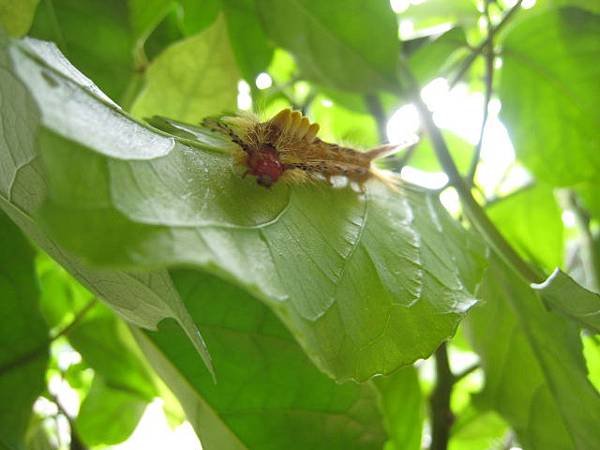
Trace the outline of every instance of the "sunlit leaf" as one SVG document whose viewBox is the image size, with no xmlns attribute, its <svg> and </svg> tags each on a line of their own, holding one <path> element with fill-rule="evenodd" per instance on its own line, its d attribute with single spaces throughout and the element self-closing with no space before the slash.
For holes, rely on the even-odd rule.
<svg viewBox="0 0 600 450">
<path fill-rule="evenodd" d="M 224 22 L 221 18 L 215 24 L 201 33 L 179 42 L 166 49 L 150 66 L 146 73 L 146 84 L 133 106 L 132 113 L 138 117 L 147 117 L 157 114 L 177 118 L 191 122 L 198 122 L 204 117 L 235 109 L 237 96 L 237 84 L 240 77 L 228 40 Z"/>
<path fill-rule="evenodd" d="M 39 0 L 0 0 L 0 24 L 9 35 L 16 36 L 21 36 L 27 33 L 32 23 Z"/>
<path fill-rule="evenodd" d="M 501 72 L 499 95 L 503 105 L 500 114 L 510 133 L 518 156 L 539 179 L 558 186 L 573 184 L 586 180 L 597 180 L 600 173 L 600 137 L 598 124 L 600 120 L 598 80 L 600 76 L 600 65 L 589 63 L 600 59 L 600 16 L 573 8 L 564 8 L 529 16 L 515 24 L 507 34 L 503 42 L 502 57 L 504 61 Z"/>
</svg>

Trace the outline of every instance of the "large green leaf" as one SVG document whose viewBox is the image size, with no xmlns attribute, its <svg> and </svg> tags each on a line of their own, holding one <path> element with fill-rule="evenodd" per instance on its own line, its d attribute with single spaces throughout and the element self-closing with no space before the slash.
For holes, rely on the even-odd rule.
<svg viewBox="0 0 600 450">
<path fill-rule="evenodd" d="M 228 39 L 224 21 L 220 19 L 210 27 L 201 33 L 179 42 L 166 49 L 149 67 L 146 74 L 146 85 L 133 105 L 132 112 L 136 117 L 146 117 L 158 114 L 198 123 L 205 116 L 218 114 L 224 110 L 232 110 L 236 109 L 237 84 L 240 77 Z"/>
<path fill-rule="evenodd" d="M 32 23 L 39 0 L 0 0 L 0 24 L 10 35 L 17 36 L 21 36 L 27 33 Z"/>
<path fill-rule="evenodd" d="M 291 52 L 295 57 L 304 76 L 330 87 L 362 92 L 371 92 L 381 88 L 397 89 L 397 63 L 399 55 L 399 44 L 396 19 L 387 0 L 355 0 L 333 1 L 311 0 L 292 0 L 285 2 L 277 0 L 255 0 L 266 32 L 278 45 Z"/>
<path fill-rule="evenodd" d="M 573 8 L 564 8 L 530 16 L 520 21 L 508 32 L 503 43 L 501 80 L 499 94 L 503 104 L 501 115 L 511 134 L 518 156 L 540 179 L 559 186 L 574 184 L 584 180 L 598 179 L 600 172 L 600 111 L 597 106 L 600 102 L 600 89 L 597 82 L 600 77 L 600 65 L 590 62 L 600 60 L 600 16 Z"/>
<path fill-rule="evenodd" d="M 133 272 L 94 270 L 72 255 L 64 251 L 41 230 L 33 217 L 33 213 L 46 194 L 47 184 L 38 158 L 35 140 L 37 136 L 48 132 L 43 126 L 78 133 L 72 123 L 61 122 L 61 113 L 73 107 L 68 115 L 77 121 L 86 120 L 85 108 L 76 110 L 86 104 L 86 99 L 92 99 L 105 105 L 105 112 L 116 111 L 115 107 L 107 103 L 103 103 L 93 96 L 94 92 L 100 94 L 96 87 L 72 67 L 53 46 L 36 41 L 28 40 L 24 43 L 11 45 L 3 38 L 0 53 L 2 101 L 0 115 L 4 138 L 0 143 L 0 206 L 19 227 L 41 248 L 64 267 L 92 292 L 104 300 L 123 317 L 139 326 L 154 328 L 159 321 L 169 316 L 178 320 L 207 362 L 209 358 L 200 336 L 172 285 L 167 272 L 163 270 L 154 270 L 150 272 Z M 75 103 L 52 103 L 43 115 L 41 124 L 39 107 L 15 72 L 16 66 L 22 75 L 32 69 L 38 74 L 39 89 L 35 91 L 40 93 L 48 89 L 56 93 L 60 92 Z M 171 141 L 146 131 L 146 138 L 136 141 L 143 146 L 167 149 L 171 145 Z M 101 135 L 96 135 L 95 140 L 112 144 Z M 100 121 L 118 117 L 120 113 L 116 112 L 114 116 L 94 119 Z M 110 125 L 116 130 L 119 126 L 118 120 Z M 138 129 L 139 138 L 144 135 L 143 127 Z M 70 95 L 78 94 L 78 101 Z M 63 84 L 56 84 L 58 79 L 63 80 Z M 78 136 L 85 137 L 85 131 Z"/>
<path fill-rule="evenodd" d="M 48 356 L 48 328 L 39 310 L 38 300 L 39 294 L 33 263 L 34 252 L 16 226 L 0 210 L 0 400 L 0 449 L 5 450 L 21 449 L 34 401 L 45 387 L 45 373 Z"/>
<path fill-rule="evenodd" d="M 588 380 L 578 329 L 573 323 L 554 313 L 546 310 L 533 290 L 498 262 L 493 261 L 485 277 L 481 293 L 484 301 L 469 314 L 468 323 L 474 348 L 480 355 L 486 378 L 483 398 L 509 422 L 515 430 L 524 449 L 564 450 L 598 448 L 600 444 L 600 397 Z"/>
<path fill-rule="evenodd" d="M 291 448 L 320 450 L 351 449 L 361 450 L 381 448 L 385 437 L 377 404 L 377 396 L 368 384 L 337 384 L 316 369 L 284 326 L 267 307 L 236 287 L 207 274 L 188 270 L 172 272 L 174 282 L 198 326 L 202 328 L 213 357 L 218 383 L 214 384 L 207 371 L 194 356 L 194 351 L 178 328 L 172 323 L 161 324 L 160 332 L 134 333 L 153 366 L 179 399 L 190 422 L 198 434 L 205 450 L 236 449 L 274 450 Z"/>
<path fill-rule="evenodd" d="M 369 185 L 366 195 L 318 184 L 294 187 L 280 183 L 270 192 L 232 172 L 232 157 L 221 152 L 232 144 L 205 139 L 193 148 L 151 132 L 51 68 L 15 50 L 18 72 L 35 94 L 47 127 L 41 130 L 38 141 L 43 150 L 51 192 L 43 212 L 48 227 L 60 242 L 99 264 L 140 269 L 178 263 L 193 264 L 240 285 L 271 306 L 293 332 L 320 367 L 337 378 L 363 380 L 379 373 L 386 373 L 431 353 L 441 341 L 452 335 L 460 319 L 473 302 L 472 291 L 482 270 L 481 249 L 446 213 L 431 195 L 406 185 L 400 195 L 375 182 Z"/>
<path fill-rule="evenodd" d="M 548 279 L 542 283 L 533 285 L 535 289 L 539 290 L 541 296 L 545 304 L 551 309 L 563 314 L 573 320 L 577 322 L 582 326 L 591 330 L 596 333 L 600 333 L 600 295 L 590 291 L 581 286 L 566 274 L 557 268 Z"/>
<path fill-rule="evenodd" d="M 550 271 L 557 267 L 562 265 L 564 244 L 563 235 L 563 225 L 561 217 L 561 211 L 557 204 L 551 187 L 542 184 L 538 184 L 530 188 L 508 196 L 494 204 L 488 209 L 490 217 L 515 248 L 526 258 Z"/>
</svg>

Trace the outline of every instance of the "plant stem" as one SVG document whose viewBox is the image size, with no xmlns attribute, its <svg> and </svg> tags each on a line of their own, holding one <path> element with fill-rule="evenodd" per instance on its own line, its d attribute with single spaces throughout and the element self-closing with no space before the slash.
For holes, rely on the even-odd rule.
<svg viewBox="0 0 600 450">
<path fill-rule="evenodd" d="M 516 4 L 507 12 L 499 23 L 493 28 L 493 32 L 488 34 L 484 40 L 469 54 L 459 69 L 456 75 L 450 80 L 449 85 L 450 87 L 454 87 L 463 77 L 480 54 L 488 47 L 489 43 L 493 38 L 510 20 L 520 7 L 523 0 L 518 0 Z"/>
<path fill-rule="evenodd" d="M 447 348 L 447 344 L 443 343 L 435 352 L 436 376 L 436 384 L 430 398 L 431 415 L 432 425 L 432 438 L 430 450 L 446 450 L 450 436 L 450 430 L 454 420 L 454 416 L 451 410 L 450 403 L 451 394 L 455 379 L 450 369 Z"/>
<path fill-rule="evenodd" d="M 504 262 L 508 264 L 514 271 L 528 283 L 538 283 L 545 279 L 543 275 L 539 274 L 528 265 L 517 253 L 501 234 L 482 208 L 473 197 L 470 189 L 461 176 L 451 156 L 447 145 L 439 128 L 435 125 L 432 115 L 420 95 L 420 86 L 408 67 L 403 65 L 406 81 L 409 85 L 413 94 L 413 101 L 420 115 L 423 124 L 430 137 L 438 159 L 449 179 L 450 183 L 456 190 L 460 198 L 467 216 L 486 241 Z"/>
<path fill-rule="evenodd" d="M 489 12 L 489 5 L 491 0 L 484 0 L 484 15 L 486 19 L 487 32 L 485 86 L 483 108 L 483 116 L 478 139 L 471 162 L 469 170 L 466 178 L 468 186 L 473 186 L 475 175 L 480 158 L 482 146 L 489 114 L 489 104 L 491 99 L 493 88 L 494 64 L 494 45 L 493 41 L 494 35 L 494 31 Z"/>
<path fill-rule="evenodd" d="M 24 354 L 1 366 L 0 367 L 0 375 L 9 371 L 21 365 L 26 364 L 35 359 L 47 351 L 48 346 L 57 339 L 69 333 L 83 318 L 92 307 L 95 306 L 97 300 L 94 298 L 87 303 L 76 315 L 71 322 L 57 333 L 47 339 L 43 344 L 29 352 Z"/>
<path fill-rule="evenodd" d="M 367 94 L 364 98 L 367 107 L 371 115 L 375 121 L 377 126 L 378 136 L 380 144 L 381 143 L 387 142 L 387 119 L 384 108 L 378 95 L 376 94 Z"/>
</svg>

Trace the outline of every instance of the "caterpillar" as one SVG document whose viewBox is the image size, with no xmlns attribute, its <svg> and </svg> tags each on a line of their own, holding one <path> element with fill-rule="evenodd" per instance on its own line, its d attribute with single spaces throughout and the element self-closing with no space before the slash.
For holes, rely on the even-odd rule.
<svg viewBox="0 0 600 450">
<path fill-rule="evenodd" d="M 364 152 L 344 146 L 326 142 L 317 137 L 319 125 L 311 122 L 299 112 L 285 108 L 269 120 L 261 122 L 253 115 L 246 113 L 238 115 L 203 119 L 202 126 L 225 135 L 242 150 L 236 156 L 240 164 L 246 168 L 244 175 L 251 175 L 255 177 L 258 184 L 268 188 L 278 181 L 302 182 L 309 180 L 322 179 L 332 184 L 332 178 L 338 176 L 345 177 L 348 181 L 356 183 L 362 191 L 366 182 L 371 179 L 378 179 L 393 188 L 398 185 L 398 179 L 393 173 L 374 168 L 373 161 L 401 150 L 416 143 L 416 137 L 408 139 L 402 145 L 392 144 L 381 145 Z"/>
</svg>

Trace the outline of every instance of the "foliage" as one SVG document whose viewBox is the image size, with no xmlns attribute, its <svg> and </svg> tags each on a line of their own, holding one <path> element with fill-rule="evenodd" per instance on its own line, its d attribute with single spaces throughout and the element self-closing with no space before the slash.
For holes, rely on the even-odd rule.
<svg viewBox="0 0 600 450">
<path fill-rule="evenodd" d="M 520 1 L 429 1 L 410 6 L 384 0 L 205 0 L 83 0 L 0 2 L 0 434 L 0 449 L 70 448 L 100 448 L 128 440 L 154 398 L 162 397 L 164 413 L 174 427 L 187 419 L 205 449 L 469 449 L 473 448 L 576 449 L 600 448 L 599 348 L 598 334 L 600 259 L 598 184 L 600 177 L 598 60 L 600 56 L 600 9 L 593 2 L 540 0 L 532 9 Z M 266 118 L 285 107 L 299 109 L 321 125 L 320 138 L 374 146 L 405 126 L 392 118 L 409 104 L 418 112 L 421 143 L 380 163 L 405 177 L 419 171 L 449 180 L 438 191 L 403 182 L 397 191 L 370 180 L 364 192 L 318 182 L 303 185 L 277 183 L 268 191 L 241 173 L 229 140 L 198 125 L 202 118 L 249 107 Z M 443 123 L 440 101 L 460 91 L 479 98 L 478 120 L 464 119 L 477 136 Z M 515 148 L 515 158 L 501 172 L 489 150 L 497 109 Z"/>
</svg>

